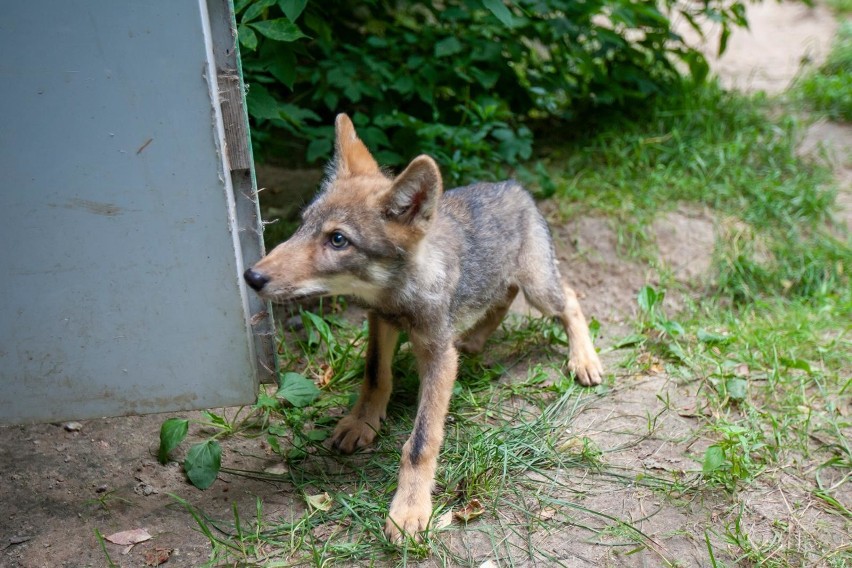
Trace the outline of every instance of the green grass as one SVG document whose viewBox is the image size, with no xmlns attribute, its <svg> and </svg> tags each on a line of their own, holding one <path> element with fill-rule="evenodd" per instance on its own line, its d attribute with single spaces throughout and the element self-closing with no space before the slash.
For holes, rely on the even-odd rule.
<svg viewBox="0 0 852 568">
<path fill-rule="evenodd" d="M 852 0 L 827 0 L 827 4 L 840 16 L 852 14 Z"/>
<path fill-rule="evenodd" d="M 797 120 L 777 111 L 780 102 L 729 94 L 712 85 L 660 101 L 640 118 L 618 117 L 554 150 L 546 166 L 527 174 L 553 193 L 565 219 L 591 212 L 610 216 L 621 232 L 624 255 L 654 268 L 656 253 L 648 228 L 654 217 L 683 203 L 710 207 L 720 227 L 711 280 L 680 314 L 667 313 L 661 289 L 643 288 L 630 335 L 618 342 L 607 384 L 593 390 L 579 388 L 564 373 L 565 335 L 552 321 L 510 317 L 482 357 L 463 358 L 451 405 L 434 498 L 436 520 L 478 501 L 483 507 L 480 518 L 433 529 L 422 543 L 387 543 L 381 531 L 394 488 L 400 449 L 411 429 L 418 389 L 414 358 L 403 344 L 395 364 L 395 395 L 375 450 L 347 457 L 331 452 L 324 442 L 335 425 L 330 411 L 350 407 L 364 368 L 365 327 L 346 321 L 334 304 L 323 306 L 324 317 L 303 314 L 304 330 L 283 335 L 279 352 L 284 370 L 331 379 L 317 399 L 301 409 L 264 399 L 264 434 L 288 466 L 285 474 L 222 469 L 230 474 L 269 479 L 305 503 L 287 518 L 268 515 L 261 500 L 250 514 L 235 509 L 231 520 L 212 519 L 182 500 L 213 547 L 211 563 L 247 566 L 407 565 L 425 557 L 437 565 L 479 566 L 482 559 L 452 544 L 451 533 L 475 534 L 501 562 L 559 565 L 539 540 L 562 529 L 574 539 L 626 554 L 648 549 L 662 565 L 677 566 L 680 561 L 641 529 L 641 522 L 595 510 L 585 479 L 612 493 L 640 488 L 696 517 L 689 537 L 714 566 L 842 565 L 852 560 L 852 549 L 830 545 L 817 527 L 795 530 L 784 520 L 760 530 L 753 492 L 782 485 L 782 474 L 796 478 L 799 501 L 788 504 L 797 513 L 814 507 L 849 527 L 852 517 L 846 500 L 852 462 L 849 436 L 852 431 L 852 296 L 849 235 L 830 221 L 835 195 L 827 169 L 796 157 Z M 659 424 L 680 412 L 672 396 L 688 392 L 695 411 L 683 458 L 697 467 L 679 472 L 617 467 L 607 457 L 617 450 L 571 430 L 578 417 L 608 404 L 615 389 L 632 389 L 632 379 L 664 372 L 672 385 L 657 395 L 662 407 L 648 410 L 648 433 L 634 432 L 637 441 L 655 437 Z"/>
<path fill-rule="evenodd" d="M 810 108 L 832 120 L 852 122 L 852 20 L 846 20 L 840 27 L 826 62 L 818 69 L 807 74 L 796 83 L 796 93 L 799 98 L 805 101 Z M 846 10 L 852 9 L 852 3 L 846 1 Z"/>
<path fill-rule="evenodd" d="M 548 169 L 538 176 L 538 186 L 549 184 L 567 219 L 590 211 L 616 218 L 625 255 L 648 259 L 656 256 L 648 228 L 655 217 L 685 202 L 710 207 L 719 218 L 727 221 L 721 226 L 728 232 L 719 244 L 716 261 L 719 281 L 715 293 L 738 302 L 751 301 L 762 296 L 810 297 L 848 284 L 849 241 L 827 227 L 836 193 L 828 170 L 803 161 L 794 154 L 800 123 L 789 114 L 774 120 L 767 119 L 772 103 L 764 98 L 727 93 L 712 85 L 680 93 L 652 107 L 639 119 L 616 118 L 553 153 Z"/>
</svg>

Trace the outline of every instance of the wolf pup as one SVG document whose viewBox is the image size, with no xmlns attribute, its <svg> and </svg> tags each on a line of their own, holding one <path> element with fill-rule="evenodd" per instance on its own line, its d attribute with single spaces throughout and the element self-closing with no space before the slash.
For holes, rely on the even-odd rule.
<svg viewBox="0 0 852 568">
<path fill-rule="evenodd" d="M 415 537 L 427 528 L 432 512 L 431 493 L 451 394 L 457 373 L 458 350 L 477 353 L 500 323 L 520 289 L 533 307 L 562 321 L 571 344 L 568 368 L 582 385 L 600 384 L 603 371 L 574 291 L 562 283 L 547 225 L 529 194 L 517 182 L 481 183 L 443 192 L 440 170 L 431 157 L 419 155 L 396 179 L 383 172 L 356 133 L 350 118 L 343 113 L 336 117 L 335 153 L 319 195 L 302 213 L 302 224 L 295 233 L 244 273 L 245 281 L 265 299 L 286 300 L 345 294 L 368 309 L 369 333 L 365 376 L 359 398 L 350 413 L 339 421 L 331 439 L 334 447 L 347 454 L 372 443 L 386 414 L 392 383 L 392 359 L 401 329 L 406 331 L 418 363 L 420 381 L 419 402 L 412 434 L 403 447 L 398 484 L 384 528 L 388 539 L 399 540 L 404 532 Z"/>
</svg>

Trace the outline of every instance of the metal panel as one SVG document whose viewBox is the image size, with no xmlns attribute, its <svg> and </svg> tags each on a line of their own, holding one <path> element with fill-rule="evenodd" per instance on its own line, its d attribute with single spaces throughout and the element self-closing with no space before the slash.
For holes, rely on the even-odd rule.
<svg viewBox="0 0 852 568">
<path fill-rule="evenodd" d="M 270 321 L 264 306 L 247 291 L 240 277 L 244 266 L 262 254 L 260 230 L 230 7 L 224 0 L 179 1 L 57 0 L 9 4 L 0 24 L 0 170 L 3 174 L 0 202 L 0 423 L 13 423 L 166 411 L 249 403 L 256 399 L 257 381 L 272 365 Z M 220 94 L 220 77 L 228 77 L 237 87 Z"/>
</svg>

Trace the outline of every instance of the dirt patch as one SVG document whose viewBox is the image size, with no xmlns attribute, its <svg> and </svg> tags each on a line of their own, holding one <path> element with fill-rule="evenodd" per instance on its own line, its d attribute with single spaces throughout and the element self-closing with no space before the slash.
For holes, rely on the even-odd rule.
<svg viewBox="0 0 852 568">
<path fill-rule="evenodd" d="M 831 167 L 838 185 L 837 210 L 837 221 L 852 230 L 852 125 L 836 123 L 823 119 L 810 125 L 805 132 L 797 150 L 799 154 L 826 164 Z"/>
<path fill-rule="evenodd" d="M 706 40 L 702 42 L 685 21 L 677 29 L 691 45 L 700 46 L 709 59 L 712 69 L 726 88 L 750 91 L 764 91 L 770 94 L 779 94 L 788 87 L 804 65 L 818 65 L 826 59 L 837 27 L 837 22 L 830 9 L 820 3 L 810 7 L 804 3 L 768 1 L 756 4 L 748 4 L 746 10 L 749 26 L 747 30 L 737 29 L 730 35 L 726 50 L 721 57 L 717 56 L 720 31 L 719 26 L 710 28 Z"/>
<path fill-rule="evenodd" d="M 168 566 L 199 566 L 209 558 L 210 542 L 200 533 L 188 512 L 171 497 L 170 493 L 188 500 L 216 519 L 230 519 L 233 502 L 247 515 L 254 511 L 256 495 L 262 497 L 268 513 L 286 515 L 298 508 L 291 494 L 278 492 L 274 485 L 254 480 L 224 476 L 209 490 L 202 493 L 189 485 L 177 462 L 162 467 L 156 460 L 160 424 L 168 415 L 85 420 L 78 431 L 69 432 L 60 425 L 45 424 L 2 428 L 0 449 L 0 498 L 4 511 L 0 521 L 0 565 L 6 567 L 47 568 L 93 566 L 104 566 L 107 562 L 95 535 L 95 529 L 103 535 L 144 527 L 153 538 L 137 545 L 125 553 L 125 547 L 107 543 L 106 548 L 118 566 L 144 566 L 146 554 L 158 548 L 170 551 Z M 232 467 L 264 469 L 265 453 L 258 440 L 234 439 L 223 459 Z M 182 413 L 197 418 L 200 413 Z"/>
</svg>

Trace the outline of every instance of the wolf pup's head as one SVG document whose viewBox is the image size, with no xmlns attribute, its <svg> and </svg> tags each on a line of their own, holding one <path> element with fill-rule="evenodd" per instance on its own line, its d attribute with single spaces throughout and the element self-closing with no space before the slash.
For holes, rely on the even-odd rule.
<svg viewBox="0 0 852 568">
<path fill-rule="evenodd" d="M 443 186 L 439 168 L 430 157 L 422 155 L 414 159 L 398 177 L 393 178 L 382 171 L 364 144 L 357 136 L 352 122 L 346 114 L 339 114 L 335 124 L 335 154 L 320 192 L 302 214 L 302 224 L 289 240 L 279 245 L 244 273 L 245 281 L 264 298 L 284 300 L 326 295 L 351 295 L 370 305 L 377 305 L 385 290 L 395 286 L 396 277 L 416 251 L 419 243 L 434 220 Z"/>
</svg>

